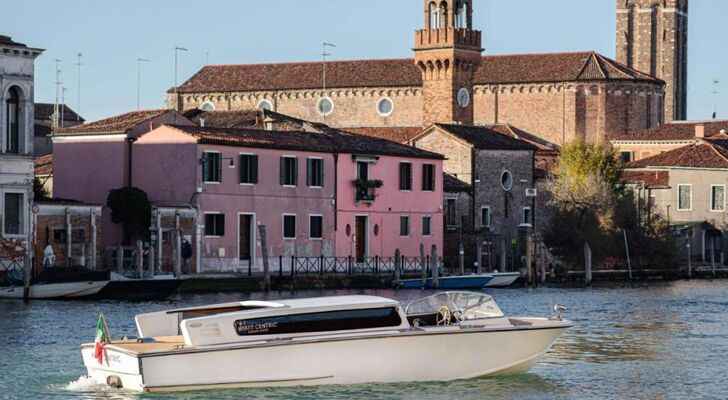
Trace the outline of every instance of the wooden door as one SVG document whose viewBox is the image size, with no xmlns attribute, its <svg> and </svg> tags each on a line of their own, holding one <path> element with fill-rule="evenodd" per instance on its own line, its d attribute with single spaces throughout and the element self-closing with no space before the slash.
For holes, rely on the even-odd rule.
<svg viewBox="0 0 728 400">
<path fill-rule="evenodd" d="M 356 216 L 356 225 L 355 229 L 356 239 L 355 246 L 356 256 L 357 262 L 363 262 L 367 252 L 366 245 L 367 239 L 366 234 L 367 216 Z"/>
<path fill-rule="evenodd" d="M 241 260 L 250 261 L 252 256 L 251 251 L 252 246 L 251 245 L 252 239 L 251 235 L 252 217 L 251 215 L 239 215 L 239 259 Z"/>
</svg>

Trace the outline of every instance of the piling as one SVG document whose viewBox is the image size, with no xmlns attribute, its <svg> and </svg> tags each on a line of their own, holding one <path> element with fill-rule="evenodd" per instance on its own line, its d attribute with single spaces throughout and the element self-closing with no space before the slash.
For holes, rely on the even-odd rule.
<svg viewBox="0 0 728 400">
<path fill-rule="evenodd" d="M 65 218 L 66 240 L 66 266 L 71 268 L 72 264 L 72 227 L 70 209 L 66 207 L 65 212 Z"/>
<path fill-rule="evenodd" d="M 432 268 L 432 279 L 434 289 L 439 289 L 439 265 L 437 253 L 437 249 L 435 245 L 432 245 L 431 256 L 430 260 Z"/>
<path fill-rule="evenodd" d="M 141 240 L 137 240 L 136 244 L 135 259 L 136 274 L 139 279 L 144 279 L 144 264 L 143 243 Z"/>
<path fill-rule="evenodd" d="M 149 271 L 150 277 L 154 277 L 156 273 L 155 268 L 155 253 L 154 248 L 150 246 L 147 252 L 147 264 Z"/>
<path fill-rule="evenodd" d="M 527 279 L 528 285 L 532 285 L 535 281 L 533 271 L 533 238 L 530 229 L 527 234 L 526 241 L 526 259 Z"/>
<path fill-rule="evenodd" d="M 90 213 L 91 239 L 89 251 L 89 266 L 91 270 L 97 270 L 97 230 L 95 210 L 94 212 L 93 208 Z"/>
<path fill-rule="evenodd" d="M 687 250 L 687 254 L 688 272 L 688 279 L 692 279 L 692 272 L 691 253 L 691 246 L 689 242 L 686 246 Z"/>
<path fill-rule="evenodd" d="M 506 264 L 507 266 L 506 254 L 507 250 L 506 249 L 506 242 L 505 238 L 501 238 L 500 241 L 500 272 L 506 272 Z"/>
<path fill-rule="evenodd" d="M 632 280 L 632 274 L 631 261 L 627 236 L 626 230 L 623 230 L 625 247 L 626 256 L 628 267 L 629 276 L 629 280 Z"/>
<path fill-rule="evenodd" d="M 584 247 L 585 267 L 585 282 L 588 287 L 592 284 L 592 252 L 588 243 L 585 243 Z"/>
<path fill-rule="evenodd" d="M 80 267 L 86 267 L 85 245 L 86 244 L 82 243 L 80 244 L 79 253 L 78 262 L 77 262 Z"/>
<path fill-rule="evenodd" d="M 427 278 L 427 270 L 428 270 L 425 253 L 425 249 L 424 244 L 420 243 L 420 262 L 421 270 L 422 288 L 426 288 Z"/>
<path fill-rule="evenodd" d="M 401 254 L 399 249 L 395 249 L 394 270 L 394 281 L 395 287 L 399 286 L 400 282 L 400 278 L 401 258 Z"/>
<path fill-rule="evenodd" d="M 175 213 L 175 219 L 174 252 L 174 272 L 176 277 L 181 277 L 182 272 L 181 265 L 182 261 L 181 256 L 181 236 L 180 213 L 178 209 Z"/>
<path fill-rule="evenodd" d="M 459 264 L 459 271 L 460 275 L 464 275 L 465 273 L 464 260 L 464 246 L 462 242 L 461 242 L 459 246 L 459 256 L 458 260 Z"/>
<path fill-rule="evenodd" d="M 715 253 L 715 237 L 711 237 L 711 263 L 712 279 L 716 279 L 716 274 Z"/>
<path fill-rule="evenodd" d="M 476 240 L 476 273 L 481 275 L 482 271 L 482 243 L 480 240 Z"/>
<path fill-rule="evenodd" d="M 546 281 L 545 268 L 545 258 L 546 248 L 542 245 L 540 245 L 538 254 L 539 256 L 539 262 L 540 280 L 542 285 L 545 285 Z"/>
<path fill-rule="evenodd" d="M 124 249 L 122 245 L 118 245 L 117 250 L 116 259 L 117 273 L 121 275 L 125 274 L 124 273 Z"/>
<path fill-rule="evenodd" d="M 266 227 L 262 224 L 258 226 L 259 230 L 259 234 L 261 245 L 261 249 L 263 257 L 264 281 L 264 288 L 267 292 L 271 290 L 271 285 L 269 263 L 268 256 Z"/>
</svg>

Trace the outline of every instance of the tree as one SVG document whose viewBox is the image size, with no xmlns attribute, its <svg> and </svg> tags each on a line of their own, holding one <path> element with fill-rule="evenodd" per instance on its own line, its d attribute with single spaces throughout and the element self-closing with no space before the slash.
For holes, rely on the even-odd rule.
<svg viewBox="0 0 728 400">
<path fill-rule="evenodd" d="M 41 181 L 37 176 L 33 182 L 34 201 L 41 201 L 50 199 L 50 194 Z"/>
<path fill-rule="evenodd" d="M 113 223 L 122 225 L 124 232 L 125 243 L 129 244 L 134 239 L 146 233 L 150 226 L 151 220 L 151 205 L 147 195 L 144 191 L 134 187 L 126 187 L 121 189 L 111 190 L 107 198 L 107 205 L 111 210 L 111 219 Z"/>
</svg>

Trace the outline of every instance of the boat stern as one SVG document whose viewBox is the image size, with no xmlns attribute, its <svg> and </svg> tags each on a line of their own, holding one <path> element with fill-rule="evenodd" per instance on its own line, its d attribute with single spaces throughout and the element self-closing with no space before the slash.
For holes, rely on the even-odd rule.
<svg viewBox="0 0 728 400">
<path fill-rule="evenodd" d="M 85 367 L 86 367 L 88 376 L 100 384 L 104 384 L 116 388 L 121 388 L 134 391 L 144 391 L 144 382 L 142 374 L 141 359 L 133 355 L 120 351 L 112 346 L 104 346 L 103 351 L 103 359 L 100 363 L 95 356 L 95 345 L 92 343 L 82 345 L 80 349 Z"/>
</svg>

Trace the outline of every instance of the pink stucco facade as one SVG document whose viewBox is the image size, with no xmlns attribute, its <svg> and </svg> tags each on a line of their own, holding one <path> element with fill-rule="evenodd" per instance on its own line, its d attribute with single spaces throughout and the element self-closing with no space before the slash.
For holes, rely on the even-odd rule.
<svg viewBox="0 0 728 400">
<path fill-rule="evenodd" d="M 214 236 L 203 236 L 200 245 L 203 271 L 246 270 L 249 263 L 243 248 L 248 242 L 253 271 L 262 269 L 262 252 L 258 227 L 263 224 L 266 228 L 269 260 L 272 267 L 277 268 L 280 256 L 284 257 L 283 268 L 288 269 L 290 256 L 307 257 L 354 257 L 358 255 L 392 257 L 397 248 L 406 256 L 417 256 L 421 242 L 429 250 L 433 244 L 442 249 L 442 159 L 409 159 L 393 156 L 370 157 L 369 178 L 381 180 L 383 184 L 373 202 L 357 202 L 353 180 L 357 178 L 357 159 L 353 154 L 310 151 L 293 151 L 274 148 L 247 147 L 199 144 L 194 137 L 171 127 L 163 126 L 140 137 L 134 146 L 134 166 L 133 179 L 136 186 L 146 191 L 152 202 L 180 205 L 188 204 L 199 209 L 200 223 L 204 224 L 207 214 L 224 214 L 224 234 Z M 204 183 L 200 161 L 206 152 L 220 153 L 222 160 L 220 183 Z M 240 154 L 258 155 L 258 182 L 254 184 L 240 184 Z M 295 157 L 298 171 L 297 186 L 282 186 L 280 180 L 280 157 Z M 323 186 L 310 188 L 307 184 L 307 159 L 321 159 L 323 163 Z M 413 191 L 399 191 L 399 165 L 402 161 L 411 163 L 413 172 Z M 433 191 L 422 191 L 420 186 L 422 167 L 425 163 L 434 165 L 436 181 Z M 296 216 L 295 238 L 284 238 L 284 215 Z M 321 217 L 323 238 L 310 238 L 310 216 Z M 357 216 L 364 227 L 366 248 L 357 252 Z M 410 217 L 410 234 L 400 237 L 400 218 L 403 214 Z M 421 223 L 424 216 L 431 217 L 430 235 L 423 235 Z"/>
</svg>

